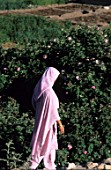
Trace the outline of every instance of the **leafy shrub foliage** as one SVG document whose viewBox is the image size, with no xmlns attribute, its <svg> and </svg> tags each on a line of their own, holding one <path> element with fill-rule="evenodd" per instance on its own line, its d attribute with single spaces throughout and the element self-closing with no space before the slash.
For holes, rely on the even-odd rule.
<svg viewBox="0 0 111 170">
<path fill-rule="evenodd" d="M 52 37 L 52 40 L 55 37 L 61 37 L 62 35 L 61 27 L 65 27 L 63 25 L 56 22 L 53 22 L 49 20 L 47 20 L 43 17 L 32 16 L 18 15 L 9 15 L 11 14 L 4 16 L 0 16 L 0 34 L 1 38 L 0 40 L 0 44 L 2 44 L 6 42 L 20 43 L 24 44 L 31 43 L 37 43 L 37 41 L 45 41 L 51 37 Z"/>
<path fill-rule="evenodd" d="M 30 148 L 29 148 L 32 131 L 33 126 L 34 122 L 33 116 L 31 112 L 27 112 L 27 113 L 20 112 L 19 104 L 13 98 L 9 97 L 7 101 L 2 101 L 1 105 L 0 116 L 0 132 L 1 130 L 0 137 L 1 140 L 0 145 L 0 151 L 1 149 L 0 156 L 0 166 L 1 168 L 10 169 L 15 168 L 19 165 L 20 167 L 20 163 L 22 163 L 24 158 L 27 156 L 25 155 L 29 156 L 30 152 Z"/>
<path fill-rule="evenodd" d="M 1 111 L 0 115 L 1 123 L 0 145 L 1 149 L 6 149 L 6 143 L 8 143 L 11 139 L 16 153 L 22 154 L 21 156 L 24 161 L 30 152 L 29 147 L 30 137 L 33 127 L 33 120 L 34 116 L 32 115 L 33 111 L 31 107 L 31 99 L 32 91 L 37 81 L 47 66 L 55 66 L 61 73 L 61 74 L 54 87 L 55 90 L 60 100 L 60 107 L 59 112 L 65 127 L 65 135 L 61 136 L 58 133 L 59 141 L 59 149 L 57 153 L 57 158 L 56 162 L 58 166 L 65 166 L 66 162 L 75 162 L 98 161 L 111 156 L 110 150 L 111 140 L 111 129 L 110 125 L 111 109 L 111 56 L 111 42 L 110 38 L 111 32 L 111 28 L 100 29 L 97 26 L 90 28 L 84 25 L 80 27 L 74 28 L 72 26 L 59 28 L 62 36 L 49 37 L 43 41 L 36 41 L 36 43 L 27 43 L 26 45 L 22 45 L 17 48 L 7 49 L 0 48 L 0 57 L 1 63 L 0 67 L 1 71 L 0 82 L 0 90 L 2 103 L 1 104 Z M 3 150 L 2 155 L 6 158 L 5 152 Z"/>
<path fill-rule="evenodd" d="M 24 8 L 22 9 L 27 8 L 31 8 L 35 7 L 39 5 L 43 5 L 54 4 L 59 4 L 68 2 L 68 0 L 40 0 L 42 1 L 36 0 L 19 0 L 21 1 L 13 0 L 0 0 L 0 9 L 3 10 L 17 9 Z"/>
</svg>

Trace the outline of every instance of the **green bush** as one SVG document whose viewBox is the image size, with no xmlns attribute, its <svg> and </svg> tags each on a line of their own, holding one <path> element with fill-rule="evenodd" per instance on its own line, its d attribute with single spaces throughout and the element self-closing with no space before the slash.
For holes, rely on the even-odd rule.
<svg viewBox="0 0 111 170">
<path fill-rule="evenodd" d="M 9 97 L 9 98 L 1 103 L 0 118 L 0 132 L 1 130 L 0 137 L 1 140 L 0 145 L 0 151 L 1 149 L 0 156 L 0 167 L 3 168 L 10 169 L 15 168 L 22 163 L 23 163 L 23 159 L 26 159 L 26 155 L 29 156 L 30 152 L 30 143 L 33 126 L 34 122 L 33 115 L 31 112 L 23 113 L 20 112 L 20 107 L 18 103 L 13 98 Z"/>
<path fill-rule="evenodd" d="M 56 37 L 58 37 L 58 38 L 62 36 L 62 33 L 61 28 L 64 27 L 63 25 L 56 22 L 51 21 L 47 19 L 47 20 L 43 17 L 32 16 L 14 15 L 7 15 L 5 16 L 0 16 L 0 36 L 1 34 L 0 44 L 7 42 L 11 42 L 23 44 L 32 43 L 37 43 L 38 41 L 42 41 L 42 42 L 46 41 L 52 37 L 52 39 Z"/>
<path fill-rule="evenodd" d="M 38 1 L 40 0 L 19 0 L 21 1 L 15 0 L 0 0 L 0 9 L 3 10 L 17 9 L 24 8 L 22 9 L 27 8 L 31 8 L 35 7 L 39 5 L 44 5 L 55 4 L 59 4 L 69 2 L 66 0 L 44 0 Z"/>
<path fill-rule="evenodd" d="M 62 137 L 59 138 L 60 144 L 59 149 L 65 148 L 65 151 L 68 151 L 66 159 L 63 163 L 70 162 L 85 163 L 89 161 L 94 161 L 99 162 L 103 160 L 105 158 L 107 158 L 111 156 L 110 149 L 110 134 L 111 136 L 110 129 L 110 123 L 108 123 L 111 116 L 110 111 L 110 107 L 106 106 L 101 106 L 97 113 L 94 113 L 88 105 L 87 103 L 80 107 L 78 109 L 73 102 L 68 105 L 66 104 L 62 106 L 60 113 L 65 125 L 66 129 L 66 134 Z M 72 149 L 68 149 L 68 144 L 72 145 Z M 63 158 L 66 156 L 64 155 L 61 157 Z M 60 164 L 63 164 L 62 160 Z M 67 119 L 67 124 L 66 122 Z"/>
<path fill-rule="evenodd" d="M 110 148 L 111 139 L 110 126 L 111 109 L 110 105 L 111 101 L 111 79 L 110 81 L 111 73 L 111 43 L 110 38 L 111 32 L 111 28 L 105 29 L 99 29 L 95 27 L 90 28 L 86 26 L 83 26 L 75 28 L 66 26 L 60 28 L 61 36 L 57 35 L 44 40 L 45 41 L 38 41 L 35 43 L 29 43 L 18 48 L 6 49 L 0 48 L 0 54 L 1 64 L 0 68 L 2 73 L 0 85 L 1 85 L 1 93 L 2 99 L 5 103 L 8 96 L 10 96 L 16 100 L 16 102 L 20 104 L 20 107 L 15 117 L 15 112 L 16 106 L 10 104 L 13 103 L 13 99 L 7 101 L 9 103 L 2 106 L 1 127 L 3 127 L 1 135 L 1 141 L 0 146 L 4 142 L 3 149 L 10 140 L 12 140 L 17 153 L 26 155 L 25 159 L 29 153 L 29 144 L 30 140 L 29 137 L 32 131 L 32 119 L 30 119 L 31 101 L 32 90 L 39 77 L 47 66 L 55 66 L 61 73 L 60 77 L 56 83 L 54 88 L 60 100 L 60 107 L 59 112 L 65 127 L 65 135 L 61 136 L 58 133 L 59 139 L 59 149 L 57 153 L 57 161 L 56 159 L 57 166 L 65 166 L 66 162 L 80 162 L 84 163 L 88 161 L 99 161 L 107 157 L 111 157 Z M 10 120 L 12 128 L 8 131 L 10 124 L 8 125 L 5 121 L 6 115 L 10 116 L 11 113 L 11 119 L 7 117 Z M 18 149 L 18 145 L 21 149 L 24 143 L 24 150 Z M 17 136 L 9 135 L 16 132 Z M 16 122 L 14 128 L 12 122 Z M 3 137 L 6 132 L 6 138 Z M 29 130 L 29 136 L 27 131 L 24 130 Z M 13 92 L 17 90 L 17 94 Z"/>
</svg>

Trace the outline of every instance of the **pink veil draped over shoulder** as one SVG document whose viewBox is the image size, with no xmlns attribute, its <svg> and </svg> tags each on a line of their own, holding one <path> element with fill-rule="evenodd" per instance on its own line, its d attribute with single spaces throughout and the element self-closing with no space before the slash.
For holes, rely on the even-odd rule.
<svg viewBox="0 0 111 170">
<path fill-rule="evenodd" d="M 38 82 L 34 89 L 33 95 L 32 98 L 32 102 L 33 108 L 34 108 L 36 113 L 35 118 L 35 124 L 31 142 L 31 147 L 32 151 L 31 153 L 32 157 L 37 158 L 35 157 L 43 156 L 49 152 L 54 149 L 54 150 L 58 149 L 57 136 L 57 125 L 56 121 L 61 119 L 58 113 L 59 104 L 59 100 L 52 87 L 53 87 L 54 83 L 58 77 L 60 73 L 58 70 L 53 67 L 48 67 L 45 71 L 41 78 Z"/>
</svg>

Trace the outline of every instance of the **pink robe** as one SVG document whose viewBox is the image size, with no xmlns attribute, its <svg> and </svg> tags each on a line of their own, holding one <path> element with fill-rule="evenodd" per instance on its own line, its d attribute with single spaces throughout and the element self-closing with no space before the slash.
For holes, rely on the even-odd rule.
<svg viewBox="0 0 111 170">
<path fill-rule="evenodd" d="M 58 113 L 59 103 L 58 99 L 52 87 L 59 74 L 60 74 L 59 71 L 52 67 L 48 67 L 50 68 L 47 68 L 42 77 L 37 84 L 34 90 L 33 96 L 32 99 L 32 104 L 35 110 L 36 110 L 35 121 L 35 125 L 31 142 L 31 147 L 32 151 L 31 154 L 33 158 L 33 159 L 37 160 L 40 156 L 42 156 L 46 155 L 52 151 L 50 150 L 56 150 L 58 149 L 57 136 L 57 125 L 56 121 L 61 119 Z"/>
</svg>

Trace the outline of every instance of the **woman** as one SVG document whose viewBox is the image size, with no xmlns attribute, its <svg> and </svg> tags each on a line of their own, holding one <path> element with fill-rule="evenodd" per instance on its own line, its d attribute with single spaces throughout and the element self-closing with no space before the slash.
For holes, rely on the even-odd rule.
<svg viewBox="0 0 111 170">
<path fill-rule="evenodd" d="M 31 143 L 31 150 L 32 148 L 31 155 L 31 164 L 30 169 L 36 169 L 40 163 L 43 158 L 44 162 L 44 166 L 49 170 L 55 170 L 56 168 L 54 161 L 55 163 L 55 158 L 56 150 L 58 149 L 57 136 L 57 124 L 58 124 L 60 129 L 60 133 L 63 134 L 64 132 L 64 126 L 63 126 L 58 113 L 59 103 L 58 99 L 53 89 L 52 88 L 55 82 L 59 75 L 60 74 L 58 70 L 53 67 L 48 67 L 35 87 L 34 92 L 32 98 L 32 105 L 36 112 L 35 120 L 35 124 L 32 138 Z"/>
</svg>

